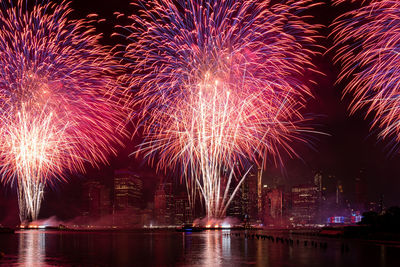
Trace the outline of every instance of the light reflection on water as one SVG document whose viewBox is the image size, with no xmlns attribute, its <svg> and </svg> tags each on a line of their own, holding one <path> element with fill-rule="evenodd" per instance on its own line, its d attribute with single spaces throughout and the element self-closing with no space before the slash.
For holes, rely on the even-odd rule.
<svg viewBox="0 0 400 267">
<path fill-rule="evenodd" d="M 40 231 L 29 230 L 31 231 L 24 231 L 19 234 L 19 241 L 18 264 L 21 266 L 45 266 L 45 245 L 46 247 L 45 240 L 45 232 Z"/>
<path fill-rule="evenodd" d="M 205 234 L 205 240 L 203 252 L 203 257 L 202 265 L 205 266 L 221 266 L 222 262 L 221 261 L 221 251 L 222 253 L 226 252 L 227 246 L 228 241 L 224 240 L 220 233 L 219 233 L 215 231 L 206 231 Z M 222 242 L 222 247 L 221 245 Z"/>
<path fill-rule="evenodd" d="M 244 238 L 244 232 L 239 233 L 232 231 L 206 231 L 198 233 L 179 233 L 172 231 L 138 232 L 87 232 L 31 230 L 18 232 L 14 234 L 0 235 L 0 250 L 6 254 L 6 258 L 0 261 L 0 266 L 109 266 L 227 266 L 231 267 L 248 265 L 257 266 L 313 266 L 317 267 L 342 266 L 400 266 L 400 248 L 393 245 L 382 245 L 358 240 L 326 239 L 316 237 L 298 236 L 291 236 L 287 233 L 273 233 L 287 238 L 300 239 L 301 241 L 292 245 L 286 243 L 253 238 Z M 304 245 L 303 240 L 313 240 L 320 242 L 328 242 L 328 250 Z M 347 253 L 341 250 L 342 243 L 346 241 L 350 249 Z"/>
<path fill-rule="evenodd" d="M 223 234 L 227 234 L 222 237 L 222 256 L 225 258 L 230 258 L 232 256 L 231 251 L 231 246 L 230 231 L 228 230 L 222 231 Z"/>
</svg>

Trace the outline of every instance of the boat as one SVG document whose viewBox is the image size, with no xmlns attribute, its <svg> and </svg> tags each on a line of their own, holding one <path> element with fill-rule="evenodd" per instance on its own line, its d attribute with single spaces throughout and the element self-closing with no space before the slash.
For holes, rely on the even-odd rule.
<svg viewBox="0 0 400 267">
<path fill-rule="evenodd" d="M 204 229 L 199 227 L 196 227 L 190 224 L 185 224 L 180 227 L 176 228 L 176 231 L 181 232 L 199 232 L 204 231 Z"/>
</svg>

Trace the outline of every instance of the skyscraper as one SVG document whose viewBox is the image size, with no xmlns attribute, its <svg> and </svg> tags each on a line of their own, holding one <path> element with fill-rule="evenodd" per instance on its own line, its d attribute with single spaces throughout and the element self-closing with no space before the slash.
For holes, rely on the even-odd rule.
<svg viewBox="0 0 400 267">
<path fill-rule="evenodd" d="M 258 170 L 257 175 L 258 179 L 257 184 L 257 204 L 258 212 L 257 210 L 258 223 L 261 223 L 263 210 L 262 190 L 263 188 L 262 186 L 263 170 L 264 163 L 263 162 L 263 166 L 259 167 Z"/>
<path fill-rule="evenodd" d="M 314 185 L 316 185 L 320 193 L 321 191 L 322 193 L 323 184 L 323 180 L 322 182 L 323 178 L 322 174 L 319 170 L 314 176 Z"/>
<path fill-rule="evenodd" d="M 318 187 L 313 184 L 300 184 L 302 185 L 292 186 L 292 214 L 294 222 L 302 224 L 314 223 L 317 217 L 318 205 Z"/>
<path fill-rule="evenodd" d="M 367 186 L 366 179 L 365 179 L 363 171 L 361 170 L 358 175 L 355 179 L 355 208 L 360 211 L 362 212 L 366 210 L 367 198 Z"/>
<path fill-rule="evenodd" d="M 175 209 L 174 214 L 174 222 L 176 225 L 180 225 L 186 223 L 190 223 L 193 221 L 192 210 L 189 204 L 189 202 L 188 197 L 186 193 L 182 192 L 174 197 L 174 205 Z"/>
<path fill-rule="evenodd" d="M 91 180 L 83 183 L 82 202 L 82 215 L 87 216 L 94 218 L 110 214 L 111 210 L 111 205 L 110 190 L 106 186 L 95 180 Z"/>
<path fill-rule="evenodd" d="M 155 218 L 158 225 L 169 225 L 174 224 L 174 216 L 173 214 L 175 210 L 174 207 L 174 200 L 172 192 L 172 183 L 160 183 L 155 193 L 154 200 L 154 208 Z"/>
<path fill-rule="evenodd" d="M 248 175 L 242 185 L 242 191 L 241 189 L 242 197 L 242 215 L 247 219 L 254 223 L 259 222 L 259 210 L 258 206 L 259 202 L 258 197 L 259 196 L 258 191 L 258 187 L 259 181 L 258 183 L 259 174 L 257 169 L 254 171 L 250 171 Z"/>
<path fill-rule="evenodd" d="M 140 208 L 142 204 L 142 197 L 143 183 L 139 176 L 133 172 L 128 169 L 121 169 L 114 172 L 114 209 L 118 211 L 118 210 L 122 210 L 130 208 Z"/>
<path fill-rule="evenodd" d="M 283 196 L 284 196 L 282 188 L 273 188 L 268 190 L 265 194 L 265 201 L 264 216 L 263 221 L 265 225 L 281 225 L 282 223 L 283 207 Z"/>
<path fill-rule="evenodd" d="M 241 220 L 243 219 L 243 215 L 242 210 L 243 210 L 242 197 L 243 185 L 242 185 L 237 192 L 227 210 L 227 214 L 226 215 L 230 217 L 234 217 L 239 219 Z M 233 190 L 233 189 L 234 188 L 230 189 L 230 194 L 232 194 Z"/>
</svg>

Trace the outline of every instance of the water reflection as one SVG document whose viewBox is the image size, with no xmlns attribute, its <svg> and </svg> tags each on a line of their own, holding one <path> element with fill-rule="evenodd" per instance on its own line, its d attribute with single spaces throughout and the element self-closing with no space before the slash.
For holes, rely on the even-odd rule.
<svg viewBox="0 0 400 267">
<path fill-rule="evenodd" d="M 221 253 L 225 256 L 230 256 L 230 240 L 223 240 L 224 237 L 217 231 L 205 231 L 205 240 L 203 254 L 202 259 L 202 266 L 221 266 L 222 262 Z"/>
<path fill-rule="evenodd" d="M 24 231 L 19 234 L 19 250 L 18 261 L 19 265 L 24 266 L 45 266 L 45 232 L 39 231 L 30 230 L 28 231 Z"/>
<path fill-rule="evenodd" d="M 378 245 L 373 242 L 354 240 L 328 239 L 305 236 L 295 236 L 300 242 L 291 245 L 286 242 L 275 242 L 255 236 L 250 232 L 251 236 L 244 237 L 244 232 L 236 232 L 206 231 L 199 233 L 180 233 L 173 231 L 133 232 L 72 232 L 31 230 L 29 231 L 19 231 L 15 234 L 7 234 L 0 236 L 0 251 L 5 252 L 5 257 L 0 260 L 0 266 L 110 266 L 228 266 L 232 267 L 249 265 L 270 267 L 279 266 L 313 267 L 362 266 L 400 266 L 399 249 L 396 245 Z M 327 249 L 304 244 L 305 240 L 317 242 L 329 242 Z M 285 238 L 294 238 L 282 232 L 274 232 L 275 236 L 281 236 Z M 348 241 L 349 251 L 342 251 L 341 246 Z M 260 233 L 266 235 L 270 233 Z"/>
<path fill-rule="evenodd" d="M 382 245 L 380 247 L 380 256 L 381 266 L 386 266 L 386 246 Z"/>
<path fill-rule="evenodd" d="M 232 256 L 231 253 L 231 239 L 229 233 L 231 232 L 228 230 L 224 231 L 221 232 L 223 233 L 222 240 L 222 256 L 225 258 L 230 258 Z"/>
</svg>

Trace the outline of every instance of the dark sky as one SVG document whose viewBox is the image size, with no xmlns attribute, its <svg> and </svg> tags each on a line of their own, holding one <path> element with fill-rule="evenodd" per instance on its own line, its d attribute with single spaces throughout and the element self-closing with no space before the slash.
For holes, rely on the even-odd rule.
<svg viewBox="0 0 400 267">
<path fill-rule="evenodd" d="M 345 83 L 334 85 L 338 69 L 332 62 L 332 53 L 315 58 L 315 63 L 325 76 L 314 75 L 312 78 L 317 81 L 317 85 L 313 87 L 315 98 L 310 100 L 306 112 L 316 115 L 315 123 L 317 129 L 330 134 L 330 136 L 317 136 L 314 149 L 301 145 L 294 145 L 301 155 L 303 159 L 287 159 L 284 172 L 270 164 L 265 175 L 265 183 L 271 183 L 274 177 L 280 177 L 281 183 L 292 184 L 306 182 L 312 179 L 314 171 L 318 170 L 322 171 L 324 175 L 333 174 L 343 182 L 345 191 L 349 194 L 353 191 L 354 181 L 360 171 L 364 169 L 364 176 L 368 184 L 369 198 L 376 201 L 380 193 L 384 193 L 387 205 L 400 205 L 400 199 L 397 194 L 400 183 L 400 154 L 388 155 L 387 142 L 377 141 L 377 134 L 368 130 L 373 118 L 364 119 L 364 112 L 359 112 L 350 117 L 347 110 L 348 98 L 341 100 L 341 92 Z M 111 160 L 111 167 L 104 167 L 99 170 L 89 170 L 88 174 L 71 178 L 70 183 L 58 185 L 47 193 L 43 206 L 43 214 L 48 215 L 56 214 L 62 217 L 68 217 L 63 211 L 77 209 L 81 182 L 90 177 L 108 180 L 114 168 L 125 167 L 130 164 L 140 168 L 143 164 L 128 157 L 129 152 L 133 151 L 135 142 L 131 142 L 126 148 L 122 150 L 119 156 Z M 135 12 L 127 0 L 100 1 L 96 0 L 72 0 L 73 18 L 83 18 L 90 13 L 96 13 L 107 20 L 97 26 L 98 31 L 104 34 L 103 44 L 114 45 L 120 40 L 109 38 L 115 25 L 121 22 L 114 18 L 113 12 L 118 11 L 124 13 Z M 16 208 L 15 191 L 5 186 L 0 186 L 0 222 L 6 218 L 17 216 Z M 310 13 L 315 16 L 314 22 L 323 25 L 328 26 L 337 15 L 341 14 L 351 7 L 332 8 L 327 0 L 325 5 L 315 8 Z M 329 28 L 321 29 L 321 33 L 325 38 L 321 39 L 321 44 L 327 47 L 331 46 L 331 40 L 326 38 L 329 33 Z"/>
</svg>

